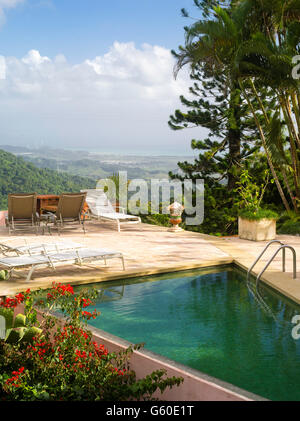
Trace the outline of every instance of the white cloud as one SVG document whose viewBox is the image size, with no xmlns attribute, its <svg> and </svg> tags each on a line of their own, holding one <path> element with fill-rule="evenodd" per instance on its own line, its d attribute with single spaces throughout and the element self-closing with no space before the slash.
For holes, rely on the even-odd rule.
<svg viewBox="0 0 300 421">
<path fill-rule="evenodd" d="M 0 117 L 0 133 L 3 144 L 8 138 L 13 143 L 32 142 L 47 138 L 50 143 L 62 146 L 79 146 L 84 142 L 85 146 L 118 145 L 127 142 L 138 145 L 142 142 L 159 146 L 164 141 L 171 143 L 186 136 L 189 145 L 191 133 L 180 135 L 170 130 L 167 125 L 168 118 L 179 106 L 179 95 L 188 93 L 189 79 L 186 72 L 181 73 L 175 82 L 173 75 L 174 60 L 169 50 L 162 47 L 145 44 L 139 49 L 132 43 L 123 43 L 115 42 L 106 54 L 90 59 L 78 64 L 70 64 L 62 53 L 54 58 L 43 56 L 38 50 L 30 50 L 24 58 L 5 57 L 6 79 L 0 81 L 0 104 L 2 111 Z"/>
<path fill-rule="evenodd" d="M 17 6 L 19 4 L 25 1 L 23 0 L 0 0 L 0 7 L 3 8 L 13 8 Z"/>
<path fill-rule="evenodd" d="M 44 63 L 49 63 L 52 61 L 47 57 L 42 57 L 39 52 L 40 51 L 34 50 L 30 50 L 28 53 L 22 60 L 24 63 L 30 66 L 36 67 L 36 68 L 40 66 Z"/>
</svg>

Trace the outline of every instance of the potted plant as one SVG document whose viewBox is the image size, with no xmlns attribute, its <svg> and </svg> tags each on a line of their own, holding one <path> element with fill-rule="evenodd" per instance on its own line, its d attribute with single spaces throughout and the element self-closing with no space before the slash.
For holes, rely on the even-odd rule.
<svg viewBox="0 0 300 421">
<path fill-rule="evenodd" d="M 260 206 L 266 189 L 269 182 L 270 175 L 268 170 L 265 171 L 265 177 L 266 179 L 265 184 L 259 186 L 254 182 L 249 174 L 248 170 L 244 170 L 241 175 L 238 183 L 238 187 L 235 191 L 239 193 L 241 199 L 239 203 L 241 209 L 239 213 L 238 224 L 238 228 L 239 238 L 255 241 L 262 241 L 275 239 L 276 235 L 276 221 L 279 217 L 277 213 L 269 209 L 265 209 Z M 271 179 L 271 183 L 275 182 Z"/>
</svg>

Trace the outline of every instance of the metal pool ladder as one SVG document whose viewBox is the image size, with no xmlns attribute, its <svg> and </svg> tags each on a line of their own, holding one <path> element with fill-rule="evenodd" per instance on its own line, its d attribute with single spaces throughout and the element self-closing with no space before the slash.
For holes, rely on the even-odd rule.
<svg viewBox="0 0 300 421">
<path fill-rule="evenodd" d="M 293 279 L 295 279 L 297 275 L 296 268 L 296 253 L 295 249 L 291 246 L 287 245 L 283 243 L 279 240 L 273 240 L 268 243 L 264 249 L 257 258 L 249 269 L 247 273 L 247 283 L 248 283 L 251 271 L 260 259 L 271 244 L 276 243 L 280 244 L 280 245 L 273 255 L 271 257 L 260 273 L 258 275 L 256 279 L 256 289 L 257 287 L 260 279 L 263 274 L 274 259 L 278 253 L 282 250 L 282 271 L 285 272 L 285 256 L 286 258 L 285 251 L 286 249 L 290 249 L 292 251 L 293 257 Z"/>
</svg>

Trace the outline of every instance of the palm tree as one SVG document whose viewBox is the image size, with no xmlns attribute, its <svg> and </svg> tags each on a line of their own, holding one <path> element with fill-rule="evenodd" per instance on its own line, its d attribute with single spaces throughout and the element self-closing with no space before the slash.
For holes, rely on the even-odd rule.
<svg viewBox="0 0 300 421">
<path fill-rule="evenodd" d="M 241 93 L 247 102 L 254 118 L 268 162 L 271 171 L 286 210 L 290 208 L 277 174 L 278 168 L 282 174 L 285 187 L 297 212 L 297 205 L 294 195 L 299 199 L 299 132 L 300 127 L 298 83 L 292 79 L 292 58 L 297 52 L 300 31 L 299 26 L 299 0 L 288 1 L 276 0 L 244 0 L 237 3 L 233 1 L 230 9 L 218 7 L 214 7 L 215 19 L 198 21 L 186 29 L 186 38 L 185 47 L 181 47 L 177 57 L 177 64 L 175 68 L 175 74 L 186 64 L 190 65 L 192 70 L 199 63 L 209 65 L 213 71 L 222 71 L 227 75 L 228 89 L 239 87 Z M 284 124 L 280 123 L 282 117 Z"/>
<path fill-rule="evenodd" d="M 250 94 L 254 95 L 259 105 L 259 110 L 264 117 L 262 129 L 266 139 L 266 145 L 270 152 L 273 163 L 279 167 L 282 173 L 286 187 L 296 212 L 298 208 L 294 195 L 300 200 L 300 191 L 299 186 L 300 174 L 299 151 L 300 144 L 299 133 L 300 128 L 299 107 L 299 82 L 292 78 L 292 58 L 298 51 L 300 28 L 300 5 L 299 0 L 272 0 L 272 2 L 264 0 L 259 1 L 255 0 L 251 2 L 253 6 L 250 13 L 251 21 L 248 26 L 252 29 L 248 37 L 243 39 L 235 58 L 241 88 L 246 98 L 248 93 L 243 82 L 249 82 L 250 88 Z M 275 98 L 275 104 L 267 109 L 264 105 L 257 87 L 262 86 L 268 89 L 268 96 Z M 243 4 L 250 4 L 249 0 L 245 0 Z"/>
</svg>

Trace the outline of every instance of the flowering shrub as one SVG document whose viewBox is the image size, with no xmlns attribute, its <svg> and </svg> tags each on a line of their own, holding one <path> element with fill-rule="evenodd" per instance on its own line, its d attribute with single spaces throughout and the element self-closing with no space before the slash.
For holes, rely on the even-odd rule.
<svg viewBox="0 0 300 421">
<path fill-rule="evenodd" d="M 24 303 L 24 314 L 27 326 L 41 329 L 41 333 L 32 338 L 30 342 L 19 342 L 12 344 L 0 339 L 0 400 L 104 400 L 108 401 L 145 400 L 152 399 L 153 393 L 157 390 L 163 391 L 168 387 L 177 386 L 184 380 L 180 378 L 167 378 L 165 370 L 158 370 L 137 381 L 135 372 L 130 369 L 129 358 L 135 348 L 139 350 L 140 346 L 131 347 L 117 354 L 108 352 L 103 345 L 92 341 L 92 334 L 87 327 L 87 321 L 100 315 L 96 310 L 92 313 L 86 310 L 97 296 L 97 292 L 93 290 L 84 290 L 75 295 L 71 285 L 54 284 L 50 290 L 32 292 L 28 290 L 23 294 L 18 294 L 14 297 L 0 301 L 0 308 L 13 309 L 20 303 Z M 55 317 L 52 312 L 59 309 L 64 315 L 65 319 Z M 42 321 L 38 321 L 36 308 L 42 310 Z"/>
</svg>

